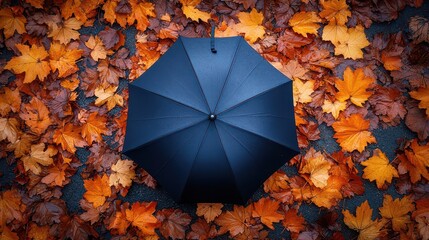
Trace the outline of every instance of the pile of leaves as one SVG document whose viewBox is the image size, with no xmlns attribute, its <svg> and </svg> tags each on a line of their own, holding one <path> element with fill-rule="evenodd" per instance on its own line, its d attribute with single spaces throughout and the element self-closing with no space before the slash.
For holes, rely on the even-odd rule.
<svg viewBox="0 0 429 240">
<path fill-rule="evenodd" d="M 108 236 L 118 239 L 141 238 L 203 239 L 227 236 L 238 239 L 269 238 L 276 229 L 294 239 L 344 239 L 343 231 L 347 228 L 354 230 L 360 239 L 390 238 L 413 239 L 429 239 L 429 143 L 429 21 L 427 16 L 414 16 L 409 19 L 407 28 L 397 32 L 376 34 L 369 39 L 365 31 L 374 23 L 394 21 L 406 6 L 421 7 L 423 0 L 285 0 L 281 1 L 243 0 L 175 0 L 171 1 L 123 0 L 23 0 L 19 1 L 0 1 L 0 146 L 0 158 L 12 168 L 15 175 L 14 182 L 0 187 L 0 239 L 81 239 Z M 209 37 L 211 24 L 217 25 L 216 37 L 242 35 L 260 54 L 293 81 L 298 139 L 302 154 L 291 160 L 287 166 L 296 170 L 296 174 L 287 174 L 282 170 L 277 171 L 263 185 L 264 196 L 243 206 L 214 203 L 198 203 L 192 212 L 176 208 L 157 208 L 158 201 L 121 202 L 133 183 L 157 189 L 156 181 L 132 161 L 121 156 L 127 113 L 127 83 L 137 78 L 165 53 L 180 35 L 190 37 Z M 393 160 L 377 144 L 385 140 L 376 138 L 373 133 L 377 129 L 388 131 L 392 127 L 407 128 L 415 134 L 413 139 L 398 139 Z M 81 175 L 85 192 L 80 202 L 81 212 L 70 211 L 61 197 L 63 188 L 75 173 Z M 342 201 L 365 193 L 365 182 L 372 184 L 385 193 L 378 209 L 366 200 L 354 209 L 344 209 Z M 315 150 L 313 143 L 320 139 L 322 124 L 333 131 L 338 151 Z M 306 221 L 299 208 L 307 204 L 314 204 L 323 212 L 316 221 Z M 86 150 L 88 156 L 84 161 L 77 156 L 78 149 Z M 397 191 L 394 197 L 384 191 L 391 186 Z"/>
</svg>

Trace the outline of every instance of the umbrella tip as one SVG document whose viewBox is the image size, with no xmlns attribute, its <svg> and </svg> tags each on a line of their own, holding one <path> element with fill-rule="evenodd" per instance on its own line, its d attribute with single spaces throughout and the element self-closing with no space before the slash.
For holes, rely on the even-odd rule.
<svg viewBox="0 0 429 240">
<path fill-rule="evenodd" d="M 211 121 L 213 121 L 218 117 L 214 114 L 209 114 L 208 119 Z"/>
</svg>

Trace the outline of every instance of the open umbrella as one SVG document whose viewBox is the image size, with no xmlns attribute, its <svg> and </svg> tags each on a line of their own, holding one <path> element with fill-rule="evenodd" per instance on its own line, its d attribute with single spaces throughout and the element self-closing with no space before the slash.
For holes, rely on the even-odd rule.
<svg viewBox="0 0 429 240">
<path fill-rule="evenodd" d="M 166 53 L 141 76 L 129 85 L 129 107 L 123 153 L 149 172 L 168 193 L 178 202 L 218 202 L 245 203 L 267 178 L 298 152 L 294 114 L 292 88 L 292 82 L 265 60 L 241 37 L 215 38 L 189 38 L 179 37 Z"/>
</svg>

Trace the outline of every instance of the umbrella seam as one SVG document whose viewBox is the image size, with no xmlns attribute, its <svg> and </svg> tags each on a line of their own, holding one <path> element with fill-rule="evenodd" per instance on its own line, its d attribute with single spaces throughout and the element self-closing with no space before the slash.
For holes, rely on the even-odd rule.
<svg viewBox="0 0 429 240">
<path fill-rule="evenodd" d="M 210 123 L 209 123 L 205 131 L 204 136 L 198 147 L 198 150 L 195 156 L 190 169 L 184 185 L 182 189 L 181 188 L 181 193 L 179 198 L 181 201 L 183 193 L 187 185 L 188 185 L 189 177 L 191 174 L 193 168 L 195 164 L 196 159 L 201 149 L 202 144 L 205 140 L 206 139 L 208 130 L 210 126 Z"/>
<path fill-rule="evenodd" d="M 221 92 L 217 100 L 215 107 L 213 111 L 214 113 L 216 112 L 219 101 L 221 98 L 223 94 L 224 90 L 224 88 L 226 84 L 230 77 L 230 74 L 234 64 L 235 64 L 237 58 L 236 58 L 238 50 L 241 46 L 242 40 L 242 38 L 239 38 L 239 40 L 233 56 L 233 60 L 232 61 L 226 77 L 224 83 L 222 87 Z"/>
<path fill-rule="evenodd" d="M 200 110 L 186 104 L 178 101 L 174 99 L 168 97 L 155 92 L 149 90 L 144 88 L 139 87 L 135 85 L 130 84 L 130 86 L 134 86 L 137 89 L 141 90 L 146 91 L 153 94 L 161 97 L 166 99 L 177 103 L 183 106 L 187 107 L 204 114 L 205 116 L 206 114 L 206 113 Z"/>
<path fill-rule="evenodd" d="M 210 106 L 206 97 L 203 90 L 194 66 L 192 62 L 188 52 L 184 44 L 182 39 L 180 37 L 180 42 L 185 52 L 186 56 L 187 57 L 189 62 L 191 66 L 196 79 L 198 83 L 199 88 L 203 98 L 204 98 L 205 102 L 209 112 L 211 111 L 210 108 Z"/>
<path fill-rule="evenodd" d="M 217 115 L 219 116 L 224 113 L 228 112 L 241 105 L 255 98 L 265 94 L 277 88 L 281 87 L 286 84 L 291 82 L 289 81 L 285 82 L 284 82 L 276 86 L 266 90 L 251 97 L 232 106 L 224 110 Z"/>
</svg>

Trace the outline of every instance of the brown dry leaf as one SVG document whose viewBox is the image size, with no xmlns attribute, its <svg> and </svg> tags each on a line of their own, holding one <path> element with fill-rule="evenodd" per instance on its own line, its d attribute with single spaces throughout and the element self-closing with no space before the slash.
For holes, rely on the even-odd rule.
<svg viewBox="0 0 429 240">
<path fill-rule="evenodd" d="M 420 101 L 418 106 L 420 107 L 418 108 L 425 109 L 426 111 L 426 116 L 429 120 L 429 87 L 425 87 L 427 88 L 419 88 L 415 91 L 408 92 L 411 96 L 413 98 Z"/>
<path fill-rule="evenodd" d="M 410 18 L 409 27 L 413 35 L 412 37 L 415 43 L 428 42 L 429 44 L 429 20 L 426 18 L 419 16 L 414 16 Z"/>
<path fill-rule="evenodd" d="M 251 9 L 253 10 L 249 13 L 245 12 L 240 12 L 236 15 L 240 21 L 240 22 L 236 24 L 234 28 L 237 32 L 244 33 L 245 35 L 245 39 L 251 43 L 255 43 L 258 39 L 263 37 L 265 33 L 265 29 L 263 25 L 262 24 L 264 18 L 263 14 L 258 12 L 256 9 Z"/>
<path fill-rule="evenodd" d="M 31 146 L 30 155 L 23 156 L 21 159 L 23 162 L 24 167 L 25 171 L 31 170 L 34 174 L 39 175 L 41 171 L 42 170 L 40 165 L 47 166 L 48 166 L 54 163 L 53 162 L 52 156 L 56 155 L 58 151 L 54 148 L 52 146 L 48 146 L 45 151 L 45 144 L 43 143 L 38 143 L 40 144 L 33 145 Z"/>
<path fill-rule="evenodd" d="M 6 116 L 10 111 L 14 112 L 18 112 L 20 108 L 21 102 L 21 98 L 20 93 L 18 87 L 14 90 L 12 90 L 8 87 L 3 87 L 4 93 L 0 93 L 0 115 L 2 116 Z"/>
<path fill-rule="evenodd" d="M 25 24 L 27 23 L 27 19 L 22 15 L 23 9 L 23 8 L 19 6 L 15 6 L 13 7 L 6 7 L 0 10 L 0 29 L 3 29 L 3 32 L 6 38 L 7 39 L 14 35 L 15 31 L 19 34 L 27 33 L 26 32 Z"/>
<path fill-rule="evenodd" d="M 6 224 L 1 230 L 0 239 L 5 240 L 19 240 L 19 238 L 17 234 L 18 233 L 16 233 L 12 231 L 11 230 Z"/>
<path fill-rule="evenodd" d="M 55 165 L 49 168 L 48 170 L 49 174 L 42 178 L 41 181 L 43 183 L 54 186 L 63 186 L 64 183 L 66 179 L 66 172 L 65 172 L 69 165 L 67 164 L 62 164 L 58 166 Z"/>
<path fill-rule="evenodd" d="M 83 196 L 88 202 L 92 203 L 95 208 L 101 206 L 106 202 L 106 198 L 111 196 L 112 192 L 110 187 L 108 183 L 108 176 L 104 173 L 103 176 L 97 175 L 92 179 L 84 180 L 84 186 L 86 190 L 86 191 Z"/>
<path fill-rule="evenodd" d="M 123 187 L 131 187 L 132 183 L 132 181 L 135 177 L 135 166 L 133 161 L 129 160 L 118 160 L 111 168 L 112 172 L 110 176 L 109 177 L 109 184 L 110 186 L 114 186 L 118 188 L 120 184 Z"/>
<path fill-rule="evenodd" d="M 185 234 L 186 228 L 190 224 L 192 217 L 188 214 L 179 209 L 163 209 L 157 212 L 157 217 L 161 224 L 160 231 L 162 235 L 166 239 L 170 238 L 175 239 L 185 239 Z"/>
<path fill-rule="evenodd" d="M 382 188 L 385 182 L 391 183 L 393 177 L 399 177 L 397 170 L 390 164 L 389 160 L 383 152 L 379 149 L 375 149 L 372 157 L 365 161 L 361 162 L 362 165 L 365 166 L 362 177 L 371 181 L 375 180 L 378 188 Z"/>
<path fill-rule="evenodd" d="M 137 0 L 130 0 L 129 3 L 132 9 L 131 14 L 128 15 L 127 23 L 130 25 L 134 24 L 134 22 L 136 22 L 135 26 L 137 30 L 141 31 L 145 31 L 149 25 L 149 21 L 148 17 L 154 17 L 156 16 L 154 10 L 154 4 L 150 2 L 146 2 Z"/>
<path fill-rule="evenodd" d="M 44 240 L 49 239 L 50 235 L 49 230 L 50 230 L 50 226 L 46 225 L 42 226 L 40 226 L 33 222 L 31 222 L 29 226 L 28 237 L 33 240 Z"/>
<path fill-rule="evenodd" d="M 14 118 L 0 118 L 0 141 L 3 140 L 7 139 L 10 143 L 15 143 L 18 138 L 19 130 L 19 122 Z"/>
<path fill-rule="evenodd" d="M 26 206 L 22 201 L 21 194 L 15 189 L 11 190 L 7 190 L 0 192 L 0 226 L 4 226 L 8 223 L 15 219 L 21 222 L 23 220 L 23 216 L 22 214 L 26 208 Z"/>
<path fill-rule="evenodd" d="M 81 58 L 83 51 L 79 49 L 70 49 L 61 44 L 52 43 L 49 51 L 50 59 L 49 61 L 51 69 L 54 71 L 58 70 L 58 78 L 66 77 L 74 73 L 79 70 L 78 66 L 76 65 L 76 61 Z"/>
<path fill-rule="evenodd" d="M 218 216 L 222 213 L 222 210 L 223 204 L 219 203 L 197 203 L 197 208 L 196 212 L 197 216 L 203 216 L 207 223 L 209 223 L 211 222 Z"/>
<path fill-rule="evenodd" d="M 28 104 L 24 104 L 19 115 L 25 122 L 27 126 L 29 126 L 31 130 L 35 133 L 39 135 L 43 134 L 49 126 L 53 123 L 50 117 L 50 113 L 48 109 L 42 101 L 35 97 L 33 97 Z"/>
<path fill-rule="evenodd" d="M 305 37 L 307 37 L 307 34 L 312 34 L 317 35 L 317 30 L 319 29 L 321 20 L 318 16 L 316 12 L 312 12 L 300 11 L 302 12 L 295 13 L 289 21 L 289 25 L 292 27 L 293 31 L 300 34 Z"/>
<path fill-rule="evenodd" d="M 265 197 L 267 198 L 262 198 L 253 204 L 254 207 L 252 213 L 252 217 L 259 217 L 264 225 L 273 230 L 274 228 L 273 223 L 279 222 L 280 221 L 284 219 L 283 215 L 278 212 L 279 206 L 279 202 L 269 199 L 271 198 Z"/>
<path fill-rule="evenodd" d="M 231 236 L 233 237 L 239 234 L 244 232 L 247 227 L 251 217 L 253 209 L 252 210 L 252 205 L 250 205 L 246 207 L 242 206 L 234 205 L 233 207 L 233 211 L 227 211 L 223 213 L 217 218 L 215 222 L 220 226 L 220 233 L 224 233 L 229 231 Z"/>
<path fill-rule="evenodd" d="M 414 206 L 412 198 L 409 196 L 405 196 L 401 199 L 397 198 L 398 199 L 393 200 L 392 196 L 388 195 L 385 195 L 383 201 L 383 206 L 379 208 L 380 214 L 382 217 L 391 220 L 392 224 L 393 230 L 398 232 L 401 230 L 407 230 L 407 224 L 411 223 L 410 216 L 407 214 L 414 211 Z"/>
</svg>

